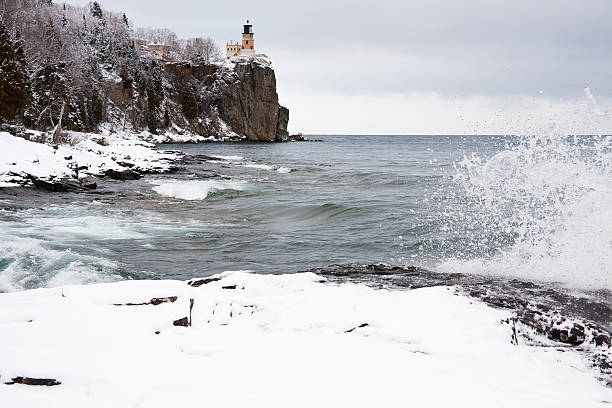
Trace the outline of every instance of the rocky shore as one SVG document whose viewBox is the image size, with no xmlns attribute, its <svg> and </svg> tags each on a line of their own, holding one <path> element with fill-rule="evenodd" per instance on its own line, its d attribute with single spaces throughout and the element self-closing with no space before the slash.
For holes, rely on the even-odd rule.
<svg viewBox="0 0 612 408">
<path fill-rule="evenodd" d="M 0 187 L 33 186 L 50 192 L 72 191 L 96 189 L 96 177 L 105 177 L 116 180 L 132 180 L 140 178 L 144 174 L 150 174 L 171 172 L 176 170 L 175 162 L 183 155 L 177 152 L 158 151 L 153 144 L 141 140 L 126 133 L 112 133 L 105 131 L 100 134 L 86 134 L 75 132 L 66 132 L 66 143 L 55 145 L 47 142 L 46 136 L 42 132 L 25 131 L 16 136 L 7 132 L 0 132 Z"/>
<path fill-rule="evenodd" d="M 376 289 L 362 283 L 336 282 L 340 274 L 327 273 L 328 278 L 312 273 L 281 275 L 261 275 L 244 272 L 230 272 L 188 281 L 125 281 L 117 283 L 40 289 L 0 295 L 0 332 L 2 336 L 0 383 L 0 405 L 21 407 L 112 406 L 131 407 L 200 406 L 203 401 L 214 406 L 264 405 L 277 407 L 326 405 L 375 406 L 456 406 L 489 407 L 502 401 L 509 406 L 558 407 L 561 400 L 564 406 L 596 407 L 612 402 L 612 389 L 603 387 L 594 377 L 594 371 L 585 360 L 562 345 L 535 348 L 516 336 L 518 324 L 515 312 L 465 294 L 462 285 L 442 286 L 425 284 L 415 289 L 399 288 Z M 401 272 L 422 283 L 430 278 L 409 270 Z M 399 271 L 378 268 L 380 277 L 398 276 Z"/>
<path fill-rule="evenodd" d="M 384 264 L 373 264 L 369 265 L 338 265 L 310 270 L 332 281 L 361 283 L 373 287 L 394 290 L 407 290 L 428 287 L 443 286 L 456 288 L 457 293 L 477 300 L 493 308 L 508 311 L 513 315 L 502 322 L 513 328 L 511 341 L 515 344 L 524 344 L 536 347 L 552 348 L 562 352 L 571 352 L 581 355 L 597 371 L 597 375 L 603 383 L 612 388 L 612 293 L 604 290 L 592 291 L 582 291 L 572 290 L 548 283 L 542 284 L 514 279 L 473 275 L 436 273 L 420 268 L 391 266 Z"/>
</svg>

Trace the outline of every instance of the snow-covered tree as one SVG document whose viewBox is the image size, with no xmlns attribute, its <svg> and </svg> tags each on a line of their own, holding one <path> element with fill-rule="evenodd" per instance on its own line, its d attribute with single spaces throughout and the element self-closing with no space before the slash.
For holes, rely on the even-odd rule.
<svg viewBox="0 0 612 408">
<path fill-rule="evenodd" d="M 221 50 L 210 37 L 205 38 L 197 37 L 186 40 L 182 54 L 182 57 L 187 60 L 202 62 L 208 64 L 221 59 Z"/>
</svg>

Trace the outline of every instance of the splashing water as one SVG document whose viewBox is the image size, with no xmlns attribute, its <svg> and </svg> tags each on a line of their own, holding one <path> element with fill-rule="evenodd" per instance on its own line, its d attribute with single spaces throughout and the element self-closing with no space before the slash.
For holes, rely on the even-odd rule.
<svg viewBox="0 0 612 408">
<path fill-rule="evenodd" d="M 446 221 L 455 225 L 461 221 L 465 234 L 464 247 L 459 254 L 438 265 L 438 269 L 449 272 L 467 272 L 484 274 L 507 275 L 530 279 L 560 282 L 570 286 L 611 289 L 612 252 L 612 137 L 570 137 L 549 135 L 523 138 L 486 160 L 476 155 L 466 157 L 458 164 L 455 180 L 465 194 L 467 202 L 446 214 Z"/>
</svg>

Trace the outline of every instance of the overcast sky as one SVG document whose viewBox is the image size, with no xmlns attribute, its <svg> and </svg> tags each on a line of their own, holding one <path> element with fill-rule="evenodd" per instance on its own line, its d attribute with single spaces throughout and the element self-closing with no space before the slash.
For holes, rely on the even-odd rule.
<svg viewBox="0 0 612 408">
<path fill-rule="evenodd" d="M 566 132 L 588 133 L 612 131 L 612 0 L 389 0 L 367 1 L 330 0 L 218 1 L 182 0 L 100 0 L 103 9 L 125 12 L 135 26 L 170 28 L 180 37 L 211 36 L 223 48 L 226 41 L 240 39 L 242 25 L 248 17 L 253 24 L 256 50 L 269 56 L 275 65 L 280 102 L 291 110 L 290 130 L 308 133 L 393 134 L 494 133 L 536 132 L 552 128 Z M 70 0 L 71 4 L 88 4 L 83 0 Z"/>
</svg>

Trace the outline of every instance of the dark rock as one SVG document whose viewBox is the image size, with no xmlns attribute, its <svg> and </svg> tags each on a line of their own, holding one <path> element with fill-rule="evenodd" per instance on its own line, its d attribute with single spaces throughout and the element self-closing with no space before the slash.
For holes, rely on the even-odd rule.
<svg viewBox="0 0 612 408">
<path fill-rule="evenodd" d="M 222 286 L 222 289 L 231 290 L 235 290 L 237 287 L 237 285 L 228 285 L 226 286 Z"/>
<path fill-rule="evenodd" d="M 612 343 L 610 337 L 604 334 L 600 334 L 594 338 L 595 343 L 597 346 L 601 346 L 606 345 L 607 347 L 611 347 L 612 345 Z"/>
<path fill-rule="evenodd" d="M 141 174 L 133 170 L 128 169 L 124 170 L 116 170 L 110 169 L 105 171 L 104 175 L 112 179 L 117 180 L 123 181 L 130 180 L 137 180 L 141 178 Z"/>
<path fill-rule="evenodd" d="M 7 385 L 18 384 L 32 385 L 41 386 L 52 386 L 59 385 L 62 383 L 54 379 L 48 378 L 41 378 L 19 377 L 14 377 L 11 382 L 6 382 Z"/>
<path fill-rule="evenodd" d="M 164 303 L 172 303 L 176 301 L 178 297 L 174 296 L 170 296 L 172 297 L 158 298 L 153 298 L 149 303 L 152 305 L 158 305 Z"/>
<path fill-rule="evenodd" d="M 169 296 L 171 297 L 156 298 L 152 298 L 149 302 L 137 303 L 113 304 L 115 305 L 113 306 L 133 306 L 154 305 L 158 305 L 164 303 L 172 303 L 176 301 L 177 300 L 177 296 Z"/>
<path fill-rule="evenodd" d="M 213 103 L 217 108 L 220 117 L 235 133 L 246 136 L 248 141 L 275 141 L 278 134 L 282 136 L 286 131 L 289 113 L 287 109 L 279 106 L 276 88 L 276 80 L 274 71 L 270 64 L 260 62 L 255 59 L 243 59 L 237 61 L 234 70 L 230 71 L 221 69 L 217 73 L 218 92 Z"/>
<path fill-rule="evenodd" d="M 207 278 L 191 280 L 187 282 L 189 286 L 195 287 L 199 287 L 203 285 L 208 284 L 212 282 L 219 281 L 221 280 L 221 278 L 215 277 L 211 278 Z"/>
<path fill-rule="evenodd" d="M 549 331 L 547 336 L 548 338 L 549 339 L 554 341 L 566 343 L 569 337 L 568 335 L 568 331 L 567 330 L 563 330 L 556 328 L 554 328 Z"/>
<path fill-rule="evenodd" d="M 96 189 L 97 187 L 97 182 L 94 178 L 90 177 L 85 178 L 79 180 L 79 181 L 82 186 L 87 189 Z"/>
<path fill-rule="evenodd" d="M 289 110 L 285 107 L 279 105 L 278 113 L 277 126 L 275 141 L 282 142 L 289 141 L 290 136 L 287 130 L 289 119 Z"/>
<path fill-rule="evenodd" d="M 179 326 L 186 327 L 190 324 L 189 323 L 188 317 L 185 317 L 174 321 L 173 324 L 175 326 Z"/>
<path fill-rule="evenodd" d="M 92 189 L 96 189 L 97 185 L 94 181 L 93 185 L 90 180 L 85 182 L 74 179 L 48 180 L 44 180 L 29 174 L 27 177 L 36 188 L 50 192 L 75 192 Z"/>
<path fill-rule="evenodd" d="M 207 78 L 212 78 L 216 71 L 217 71 L 218 67 L 217 65 L 207 64 L 203 63 L 203 64 L 192 65 L 192 75 L 197 79 L 201 81 L 205 81 L 206 83 Z"/>
<path fill-rule="evenodd" d="M 356 330 L 357 329 L 367 327 L 370 325 L 367 323 L 363 323 L 359 325 L 350 329 L 345 331 L 345 333 L 350 333 Z"/>
<path fill-rule="evenodd" d="M 207 75 L 203 80 L 205 86 L 209 87 L 213 85 L 214 81 L 214 77 L 211 75 Z"/>
<path fill-rule="evenodd" d="M 28 136 L 27 135 L 23 126 L 14 125 L 7 123 L 0 123 L 0 131 L 9 133 L 10 134 L 14 136 L 26 138 Z"/>
<path fill-rule="evenodd" d="M 299 134 L 290 135 L 288 140 L 291 141 L 308 141 L 308 139 L 304 137 L 301 133 L 297 133 Z"/>
</svg>

